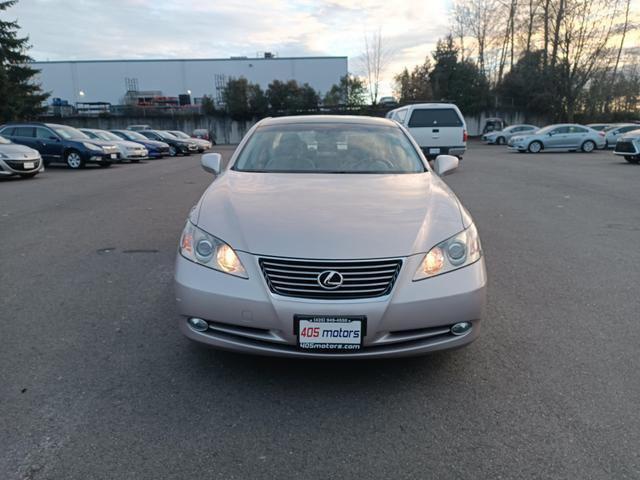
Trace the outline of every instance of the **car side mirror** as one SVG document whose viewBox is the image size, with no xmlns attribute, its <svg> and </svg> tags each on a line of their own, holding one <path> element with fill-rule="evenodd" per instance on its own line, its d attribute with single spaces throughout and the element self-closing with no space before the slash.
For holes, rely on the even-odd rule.
<svg viewBox="0 0 640 480">
<path fill-rule="evenodd" d="M 210 153 L 202 155 L 201 164 L 204 170 L 215 175 L 219 174 L 221 170 L 221 164 L 222 158 L 219 153 Z"/>
<path fill-rule="evenodd" d="M 441 176 L 458 168 L 459 162 L 458 158 L 454 156 L 450 155 L 438 155 L 435 160 L 434 167 L 436 173 Z"/>
<path fill-rule="evenodd" d="M 547 136 L 548 135 L 550 137 L 554 135 L 554 133 L 552 132 L 548 132 Z"/>
</svg>

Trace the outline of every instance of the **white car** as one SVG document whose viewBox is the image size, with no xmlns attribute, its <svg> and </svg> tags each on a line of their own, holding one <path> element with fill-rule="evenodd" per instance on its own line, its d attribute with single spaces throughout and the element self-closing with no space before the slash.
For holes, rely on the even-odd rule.
<svg viewBox="0 0 640 480">
<path fill-rule="evenodd" d="M 523 124 L 518 125 L 514 125 L 507 127 L 502 130 L 487 133 L 482 136 L 482 141 L 488 144 L 492 144 L 503 145 L 508 143 L 508 142 L 514 135 L 532 133 L 540 128 L 533 125 Z"/>
<path fill-rule="evenodd" d="M 620 156 L 623 156 L 629 163 L 636 164 L 640 163 L 640 126 L 636 125 L 638 129 L 628 132 L 618 139 L 613 153 Z"/>
<path fill-rule="evenodd" d="M 466 151 L 467 133 L 466 123 L 462 114 L 456 105 L 447 103 L 425 103 L 405 106 L 395 109 L 387 113 L 386 117 L 396 121 L 408 129 L 413 137 L 429 160 L 434 160 L 439 154 L 446 154 L 456 156 L 461 159 Z"/>
<path fill-rule="evenodd" d="M 122 138 L 108 131 L 97 129 L 86 129 L 79 129 L 93 139 L 109 141 L 117 147 L 119 151 L 121 160 L 125 160 L 134 163 L 148 159 L 148 151 L 144 145 L 134 142 L 122 139 Z"/>
</svg>

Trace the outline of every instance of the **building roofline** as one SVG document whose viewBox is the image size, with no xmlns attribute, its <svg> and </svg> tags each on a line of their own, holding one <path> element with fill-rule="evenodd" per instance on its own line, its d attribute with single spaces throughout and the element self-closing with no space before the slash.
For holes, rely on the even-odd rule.
<svg viewBox="0 0 640 480">
<path fill-rule="evenodd" d="M 214 61 L 218 62 L 233 61 L 245 61 L 249 62 L 262 61 L 295 60 L 308 60 L 323 59 L 348 60 L 348 56 L 294 56 L 292 57 L 280 57 L 268 58 L 258 57 L 254 58 L 250 57 L 244 58 L 193 58 L 171 59 L 166 58 L 152 59 L 115 59 L 81 60 L 64 60 L 42 61 L 34 60 L 31 64 L 66 64 L 71 63 L 75 64 L 82 63 L 111 63 L 134 62 L 197 62 Z"/>
</svg>

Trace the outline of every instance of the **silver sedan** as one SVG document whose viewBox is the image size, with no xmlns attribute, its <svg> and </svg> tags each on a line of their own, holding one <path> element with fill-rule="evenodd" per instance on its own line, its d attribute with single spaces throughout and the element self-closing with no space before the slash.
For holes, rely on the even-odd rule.
<svg viewBox="0 0 640 480">
<path fill-rule="evenodd" d="M 635 130 L 640 129 L 640 124 L 622 123 L 624 124 L 616 124 L 610 126 L 604 130 L 605 134 L 605 138 L 607 143 L 607 148 L 614 148 L 619 138 L 620 138 L 627 133 Z"/>
<path fill-rule="evenodd" d="M 508 144 L 511 149 L 523 152 L 527 151 L 533 153 L 537 153 L 543 150 L 552 150 L 575 151 L 580 150 L 586 153 L 599 149 L 605 148 L 606 144 L 604 132 L 599 132 L 583 125 L 575 124 L 557 124 L 547 126 L 529 135 L 517 135 L 512 137 Z"/>
<path fill-rule="evenodd" d="M 537 130 L 539 127 L 527 124 L 521 124 L 517 125 L 514 125 L 507 127 L 502 130 L 491 132 L 483 135 L 481 140 L 489 144 L 505 145 L 514 135 L 519 135 L 527 133 L 532 133 Z"/>
<path fill-rule="evenodd" d="M 175 286 L 180 328 L 188 338 L 217 348 L 266 355 L 314 358 L 363 358 L 409 356 L 467 345 L 479 336 L 487 278 L 479 234 L 470 215 L 440 176 L 458 167 L 457 157 L 440 155 L 431 167 L 408 132 L 396 122 L 377 117 L 318 116 L 263 119 L 248 132 L 223 171 L 219 153 L 204 154 L 201 165 L 217 176 L 191 212 L 182 233 L 176 261 Z"/>
</svg>

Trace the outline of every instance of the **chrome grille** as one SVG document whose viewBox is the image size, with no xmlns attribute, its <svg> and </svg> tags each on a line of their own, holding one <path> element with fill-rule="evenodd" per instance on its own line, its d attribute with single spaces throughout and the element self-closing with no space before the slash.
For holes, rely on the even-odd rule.
<svg viewBox="0 0 640 480">
<path fill-rule="evenodd" d="M 395 259 L 341 261 L 289 259 L 271 258 L 259 258 L 259 264 L 271 292 L 284 296 L 317 299 L 354 299 L 378 297 L 390 293 L 401 268 L 402 260 Z M 318 280 L 319 275 L 326 271 L 337 271 L 343 276 L 343 283 L 339 287 L 329 290 L 321 286 Z"/>
</svg>

